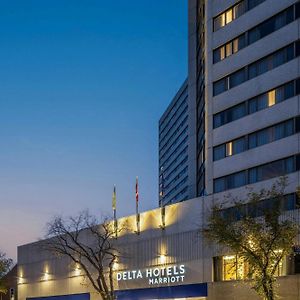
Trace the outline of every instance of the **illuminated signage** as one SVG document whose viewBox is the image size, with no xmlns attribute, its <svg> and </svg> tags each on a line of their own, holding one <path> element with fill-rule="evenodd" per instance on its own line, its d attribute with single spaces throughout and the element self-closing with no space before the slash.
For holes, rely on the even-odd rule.
<svg viewBox="0 0 300 300">
<path fill-rule="evenodd" d="M 134 270 L 118 272 L 117 275 L 117 281 L 127 281 L 143 279 L 147 279 L 149 285 L 156 285 L 161 284 L 176 283 L 183 282 L 185 277 L 185 265 L 176 265 L 174 266 L 169 266 L 163 267 L 151 268 L 144 270 Z"/>
</svg>

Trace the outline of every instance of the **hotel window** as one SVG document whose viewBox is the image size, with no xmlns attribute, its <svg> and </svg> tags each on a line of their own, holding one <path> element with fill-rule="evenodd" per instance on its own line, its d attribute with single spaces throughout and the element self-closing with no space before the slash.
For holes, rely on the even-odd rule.
<svg viewBox="0 0 300 300">
<path fill-rule="evenodd" d="M 238 18 L 242 15 L 247 11 L 253 8 L 261 3 L 265 1 L 266 0 L 244 0 L 239 2 L 222 13 L 214 18 L 213 25 L 214 23 L 214 31 L 216 31 L 230 23 L 234 20 Z"/>
<path fill-rule="evenodd" d="M 213 83 L 213 95 L 216 96 L 246 81 L 256 77 L 265 73 L 291 60 L 300 55 L 300 41 L 289 45 L 249 65 L 221 79 Z M 296 51 L 293 50 L 296 49 Z"/>
<path fill-rule="evenodd" d="M 220 257 L 215 257 L 213 258 L 214 270 L 214 281 L 225 281 L 240 280 L 247 279 L 249 271 L 249 264 L 242 259 L 242 258 L 235 255 L 229 255 Z"/>
<path fill-rule="evenodd" d="M 272 17 L 255 27 L 248 31 L 248 44 L 251 44 L 264 37 L 278 30 L 288 24 L 294 21 L 294 6 L 292 6 L 280 13 L 275 16 Z"/>
<path fill-rule="evenodd" d="M 300 155 L 298 155 L 275 161 L 262 165 L 246 170 L 245 170 L 218 178 L 214 179 L 214 192 L 216 193 L 239 187 L 248 184 L 252 184 L 261 181 L 270 179 L 288 174 L 300 170 Z"/>
<path fill-rule="evenodd" d="M 300 116 L 296 118 L 288 120 L 264 129 L 255 132 L 232 141 L 213 147 L 214 161 L 246 151 L 275 141 L 292 135 L 300 131 L 300 127 L 299 125 L 297 129 L 295 125 L 296 124 L 300 125 Z"/>
<path fill-rule="evenodd" d="M 251 267 L 248 262 L 241 257 L 236 255 L 225 255 L 227 256 L 214 257 L 213 260 L 214 277 L 214 281 L 223 281 L 244 280 L 250 278 L 249 272 Z M 275 276 L 282 276 L 286 275 L 288 270 L 287 257 L 284 257 L 280 262 L 276 269 Z"/>
<path fill-rule="evenodd" d="M 269 107 L 269 104 L 272 104 L 272 100 L 275 94 L 275 105 L 290 98 L 300 93 L 300 80 L 298 79 L 287 83 L 270 91 L 243 102 L 233 107 L 227 109 L 214 115 L 214 128 L 217 128 L 221 126 L 231 122 L 239 119 L 249 114 L 251 114 L 266 108 Z"/>
</svg>

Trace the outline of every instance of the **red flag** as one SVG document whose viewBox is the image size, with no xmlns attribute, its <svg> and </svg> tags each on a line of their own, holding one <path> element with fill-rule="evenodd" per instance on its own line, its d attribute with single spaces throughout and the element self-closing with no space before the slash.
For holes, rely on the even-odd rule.
<svg viewBox="0 0 300 300">
<path fill-rule="evenodd" d="M 136 188 L 135 186 L 136 192 L 135 194 L 136 198 L 136 203 L 138 203 L 139 199 L 138 184 L 138 177 L 136 177 Z"/>
</svg>

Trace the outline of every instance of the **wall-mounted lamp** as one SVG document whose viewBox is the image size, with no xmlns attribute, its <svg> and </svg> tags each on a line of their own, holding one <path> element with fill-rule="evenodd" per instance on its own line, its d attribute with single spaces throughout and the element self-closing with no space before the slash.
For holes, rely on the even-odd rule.
<svg viewBox="0 0 300 300">
<path fill-rule="evenodd" d="M 43 276 L 43 280 L 46 281 L 48 281 L 50 277 L 49 273 L 47 272 L 49 271 L 46 271 Z"/>
<path fill-rule="evenodd" d="M 74 270 L 75 277 L 76 276 L 80 276 L 81 272 L 80 267 L 77 263 Z"/>
<path fill-rule="evenodd" d="M 167 260 L 167 256 L 164 254 L 162 254 L 159 256 L 160 264 L 166 264 Z"/>
</svg>

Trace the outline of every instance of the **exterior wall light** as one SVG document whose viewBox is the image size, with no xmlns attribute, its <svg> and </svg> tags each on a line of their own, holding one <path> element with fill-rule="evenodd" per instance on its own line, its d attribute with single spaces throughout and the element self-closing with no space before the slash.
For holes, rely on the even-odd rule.
<svg viewBox="0 0 300 300">
<path fill-rule="evenodd" d="M 49 271 L 46 271 L 43 276 L 43 280 L 46 281 L 48 281 L 50 277 L 49 273 L 47 272 Z"/>
<path fill-rule="evenodd" d="M 161 265 L 162 264 L 166 264 L 167 260 L 167 256 L 165 254 L 161 254 L 159 257 Z"/>
<path fill-rule="evenodd" d="M 75 276 L 80 276 L 81 272 L 79 265 L 76 265 L 75 270 L 74 268 L 74 272 Z"/>
</svg>

